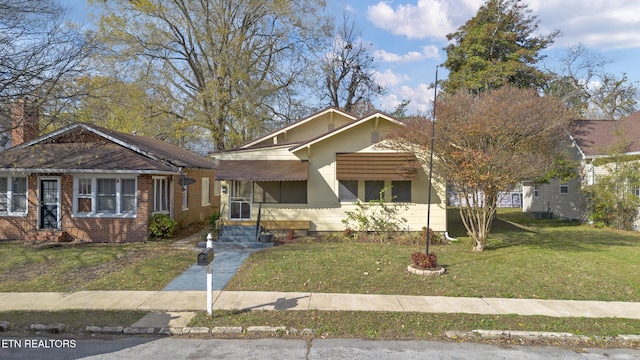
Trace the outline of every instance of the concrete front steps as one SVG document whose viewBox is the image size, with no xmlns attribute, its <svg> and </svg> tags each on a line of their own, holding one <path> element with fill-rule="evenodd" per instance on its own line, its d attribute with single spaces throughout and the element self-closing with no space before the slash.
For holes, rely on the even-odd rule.
<svg viewBox="0 0 640 360">
<path fill-rule="evenodd" d="M 258 242 L 258 239 L 255 225 L 234 225 L 224 224 L 220 230 L 217 241 L 220 243 L 254 243 Z"/>
</svg>

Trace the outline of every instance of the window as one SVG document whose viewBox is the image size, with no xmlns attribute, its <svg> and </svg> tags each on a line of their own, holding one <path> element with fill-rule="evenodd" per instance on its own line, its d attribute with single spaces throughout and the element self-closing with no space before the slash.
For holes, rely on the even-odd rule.
<svg viewBox="0 0 640 360">
<path fill-rule="evenodd" d="M 411 202 L 411 181 L 392 181 L 391 186 L 392 184 L 392 202 Z"/>
<path fill-rule="evenodd" d="M 538 185 L 534 185 L 533 190 L 533 196 L 536 198 L 540 197 L 539 196 L 539 187 Z"/>
<path fill-rule="evenodd" d="M 221 181 L 217 180 L 214 180 L 214 196 L 219 196 L 221 193 Z"/>
<path fill-rule="evenodd" d="M 339 184 L 338 195 L 340 202 L 355 202 L 358 197 L 358 180 L 339 180 Z"/>
<path fill-rule="evenodd" d="M 206 177 L 205 176 L 202 180 L 201 200 L 201 204 L 203 207 L 206 206 L 210 205 L 210 179 Z"/>
<path fill-rule="evenodd" d="M 136 179 L 121 179 L 121 212 L 126 213 L 136 213 Z"/>
<path fill-rule="evenodd" d="M 184 185 L 182 187 L 182 209 L 184 210 L 188 210 L 188 186 Z"/>
<path fill-rule="evenodd" d="M 27 177 L 0 177 L 0 214 L 19 215 L 25 215 L 27 208 Z"/>
<path fill-rule="evenodd" d="M 384 181 L 380 181 L 376 180 L 377 181 L 365 181 L 365 197 L 364 201 L 379 200 L 380 198 L 380 192 L 383 190 L 384 186 Z"/>
<path fill-rule="evenodd" d="M 568 183 L 560 183 L 560 194 L 568 194 L 569 190 L 568 187 Z"/>
<path fill-rule="evenodd" d="M 168 181 L 167 177 L 153 177 L 153 212 L 168 212 Z"/>
<path fill-rule="evenodd" d="M 76 212 L 81 213 L 90 213 L 93 211 L 92 206 L 92 180 L 89 178 L 78 179 L 77 199 L 77 207 Z"/>
<path fill-rule="evenodd" d="M 256 181 L 254 184 L 254 196 L 253 201 L 256 203 L 276 203 L 299 204 L 303 204 L 307 203 L 307 181 Z"/>
<path fill-rule="evenodd" d="M 74 179 L 74 196 L 73 201 L 74 215 L 79 216 L 107 216 L 111 215 L 120 216 L 135 216 L 136 212 L 136 200 L 137 184 L 135 178 L 108 177 L 78 177 Z"/>
<path fill-rule="evenodd" d="M 99 213 L 116 213 L 116 179 L 97 179 L 97 207 L 96 211 Z"/>
</svg>

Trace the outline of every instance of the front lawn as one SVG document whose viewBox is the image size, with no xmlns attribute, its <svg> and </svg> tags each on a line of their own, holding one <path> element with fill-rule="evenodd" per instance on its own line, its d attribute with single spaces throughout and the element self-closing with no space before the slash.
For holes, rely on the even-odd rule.
<svg viewBox="0 0 640 360">
<path fill-rule="evenodd" d="M 160 290 L 194 263 L 197 256 L 192 251 L 171 247 L 168 242 L 153 242 L 122 244 L 90 244 L 66 245 L 59 247 L 34 247 L 28 243 L 11 241 L 13 242 L 0 242 L 0 292 L 68 292 L 84 290 Z"/>
<path fill-rule="evenodd" d="M 518 211 L 501 209 L 486 249 L 480 253 L 471 252 L 471 245 L 459 220 L 457 209 L 449 209 L 449 231 L 460 240 L 449 245 L 429 247 L 438 255 L 439 263 L 447 268 L 446 275 L 430 278 L 411 274 L 406 271 L 412 251 L 425 251 L 424 246 L 407 246 L 385 243 L 363 243 L 352 241 L 337 241 L 335 236 L 331 241 L 304 239 L 296 243 L 287 244 L 253 254 L 227 286 L 225 290 L 388 294 L 557 299 L 619 301 L 640 301 L 640 233 L 595 228 L 556 220 L 534 220 Z"/>
</svg>

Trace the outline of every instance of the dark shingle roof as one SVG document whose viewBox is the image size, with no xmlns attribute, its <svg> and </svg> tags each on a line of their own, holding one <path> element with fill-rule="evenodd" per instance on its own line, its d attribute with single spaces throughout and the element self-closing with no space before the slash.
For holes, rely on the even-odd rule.
<svg viewBox="0 0 640 360">
<path fill-rule="evenodd" d="M 120 171 L 178 172 L 180 168 L 194 168 L 215 169 L 214 163 L 204 157 L 164 141 L 117 132 L 92 125 L 78 123 L 59 130 L 29 142 L 4 151 L 0 160 L 0 169 L 81 170 Z"/>
<path fill-rule="evenodd" d="M 628 153 L 640 152 L 640 112 L 636 112 L 628 117 L 621 120 L 577 120 L 573 121 L 570 127 L 570 133 L 573 138 L 584 154 L 588 156 L 607 155 L 622 144 L 624 145 L 623 152 Z"/>
</svg>

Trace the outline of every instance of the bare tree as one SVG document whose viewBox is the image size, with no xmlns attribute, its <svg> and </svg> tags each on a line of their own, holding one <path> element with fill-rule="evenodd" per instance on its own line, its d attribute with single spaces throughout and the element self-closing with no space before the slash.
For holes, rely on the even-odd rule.
<svg viewBox="0 0 640 360">
<path fill-rule="evenodd" d="M 6 131 L 11 127 L 8 113 L 9 103 L 28 97 L 39 106 L 49 107 L 42 114 L 48 116 L 50 121 L 54 118 L 60 105 L 68 100 L 71 93 L 68 89 L 64 92 L 60 92 L 60 81 L 76 76 L 84 71 L 82 65 L 92 51 L 80 29 L 65 21 L 66 11 L 56 0 L 0 0 L 0 102 L 0 117 L 3 122 L 0 127 Z"/>
<path fill-rule="evenodd" d="M 50 92 L 61 78 L 81 73 L 80 65 L 90 53 L 83 35 L 77 27 L 65 21 L 66 11 L 54 0 L 26 0 L 22 1 L 0 0 L 0 97 L 12 100 L 26 96 L 43 96 Z"/>
<path fill-rule="evenodd" d="M 372 96 L 384 94 L 384 88 L 376 82 L 374 76 L 376 68 L 376 64 L 371 53 L 371 46 L 363 42 L 361 35 L 357 30 L 354 22 L 345 13 L 343 21 L 338 33 L 334 38 L 332 47 L 324 60 L 322 68 L 324 83 L 324 97 L 328 97 L 330 105 L 351 113 L 359 109 L 358 105 L 372 101 Z"/>
<path fill-rule="evenodd" d="M 640 99 L 640 83 L 629 81 L 626 74 L 616 75 L 606 72 L 606 65 L 611 61 L 589 51 L 582 43 L 567 48 L 566 52 L 560 59 L 562 68 L 555 74 L 546 89 L 547 93 L 557 97 L 573 108 L 580 117 L 587 118 L 619 119 L 627 116 L 638 110 L 638 103 Z"/>
</svg>

